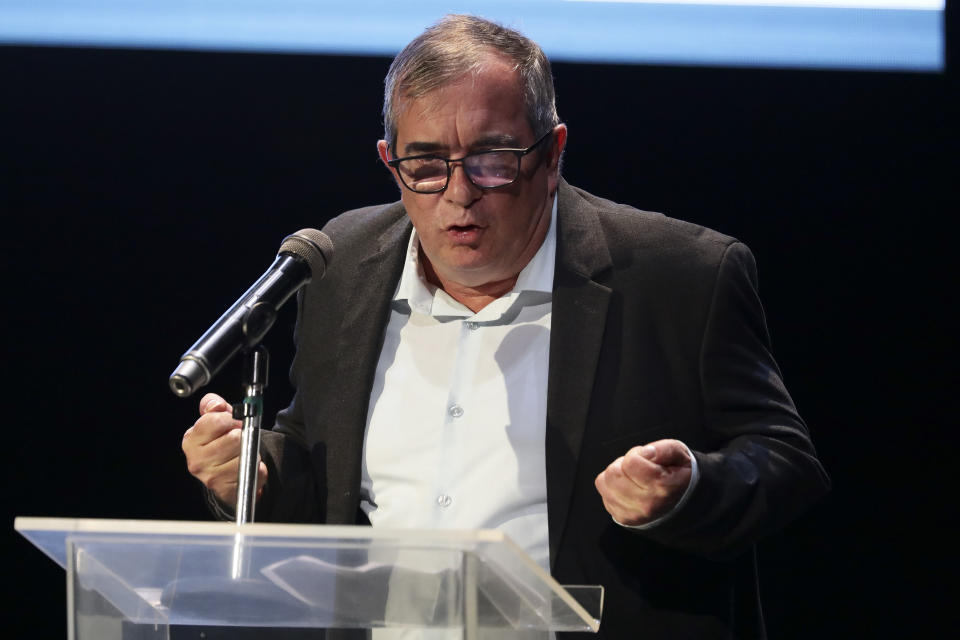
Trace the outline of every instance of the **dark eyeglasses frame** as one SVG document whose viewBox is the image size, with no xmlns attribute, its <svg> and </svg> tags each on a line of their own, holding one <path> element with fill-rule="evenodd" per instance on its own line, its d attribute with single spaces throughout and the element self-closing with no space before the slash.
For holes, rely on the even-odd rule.
<svg viewBox="0 0 960 640">
<path fill-rule="evenodd" d="M 511 185 L 516 181 L 520 174 L 522 158 L 532 152 L 553 134 L 552 128 L 530 146 L 524 149 L 508 148 L 487 149 L 470 153 L 456 159 L 444 158 L 435 154 L 422 154 L 394 159 L 387 161 L 388 166 L 396 170 L 401 181 L 406 188 L 415 193 L 422 194 L 431 194 L 440 193 L 446 190 L 450 183 L 453 164 L 462 163 L 466 158 L 495 153 L 503 153 L 507 152 L 515 154 L 517 158 L 517 174 L 511 181 L 499 185 L 487 186 L 476 184 L 468 172 L 464 168 L 464 173 L 472 185 L 485 190 L 497 189 Z M 417 190 L 406 183 L 399 168 L 399 164 L 404 161 L 421 159 L 425 158 L 443 160 L 446 164 L 447 175 L 443 188 L 426 191 Z"/>
</svg>

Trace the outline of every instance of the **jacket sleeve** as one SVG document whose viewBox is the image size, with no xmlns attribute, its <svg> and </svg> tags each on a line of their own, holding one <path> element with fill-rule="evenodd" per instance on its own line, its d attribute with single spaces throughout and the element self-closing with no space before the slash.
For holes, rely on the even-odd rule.
<svg viewBox="0 0 960 640">
<path fill-rule="evenodd" d="M 829 489 L 829 480 L 815 453 L 808 431 L 784 385 L 779 369 L 773 358 L 763 310 L 757 292 L 756 266 L 752 255 L 744 244 L 735 241 L 725 250 L 717 271 L 713 294 L 703 332 L 699 358 L 700 404 L 705 446 L 693 448 L 701 476 L 687 502 L 665 522 L 642 533 L 664 545 L 713 556 L 734 556 L 763 536 L 781 527 L 804 511 Z"/>
</svg>

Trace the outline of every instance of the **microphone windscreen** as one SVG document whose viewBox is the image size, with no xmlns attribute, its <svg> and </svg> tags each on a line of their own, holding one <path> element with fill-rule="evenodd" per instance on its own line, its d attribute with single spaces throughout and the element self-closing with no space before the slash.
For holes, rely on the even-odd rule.
<svg viewBox="0 0 960 640">
<path fill-rule="evenodd" d="M 286 237 L 283 241 L 278 252 L 280 254 L 286 253 L 294 255 L 306 261 L 309 267 L 313 278 L 318 279 L 322 277 L 333 255 L 333 243 L 327 235 L 316 229 L 307 228 L 298 231 Z"/>
</svg>

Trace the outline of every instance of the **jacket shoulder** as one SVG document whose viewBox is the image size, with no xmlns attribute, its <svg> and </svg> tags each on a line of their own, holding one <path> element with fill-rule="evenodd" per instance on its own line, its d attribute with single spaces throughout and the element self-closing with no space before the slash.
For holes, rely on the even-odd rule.
<svg viewBox="0 0 960 640">
<path fill-rule="evenodd" d="M 334 240 L 335 251 L 340 245 L 349 246 L 359 243 L 374 241 L 384 234 L 405 217 L 405 211 L 401 202 L 368 206 L 347 211 L 338 215 L 327 222 L 322 230 Z"/>
<path fill-rule="evenodd" d="M 716 259 L 723 255 L 730 246 L 739 241 L 735 238 L 706 227 L 658 213 L 644 210 L 596 196 L 573 186 L 572 191 L 582 204 L 595 212 L 611 250 L 612 256 L 616 262 L 617 255 L 623 252 L 632 253 L 640 251 L 648 255 L 656 255 L 662 252 L 673 255 L 678 252 L 687 254 L 709 256 Z"/>
<path fill-rule="evenodd" d="M 716 245 L 721 247 L 721 251 L 731 244 L 737 242 L 736 238 L 703 226 L 675 218 L 653 211 L 648 211 L 596 196 L 581 189 L 574 188 L 574 191 L 597 210 L 602 224 L 609 230 L 607 236 L 616 237 L 617 232 L 626 232 L 630 235 L 645 235 L 652 242 L 672 241 L 692 245 Z"/>
</svg>

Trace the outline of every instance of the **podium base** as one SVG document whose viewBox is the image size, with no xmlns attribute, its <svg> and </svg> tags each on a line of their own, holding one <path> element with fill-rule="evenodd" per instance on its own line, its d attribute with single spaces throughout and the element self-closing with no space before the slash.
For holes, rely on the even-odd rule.
<svg viewBox="0 0 960 640">
<path fill-rule="evenodd" d="M 122 640 L 336 640 L 365 640 L 370 637 L 367 630 L 360 629 L 354 630 L 276 627 L 223 627 L 178 625 L 158 628 L 153 625 L 136 625 L 125 621 L 122 630 Z"/>
</svg>

